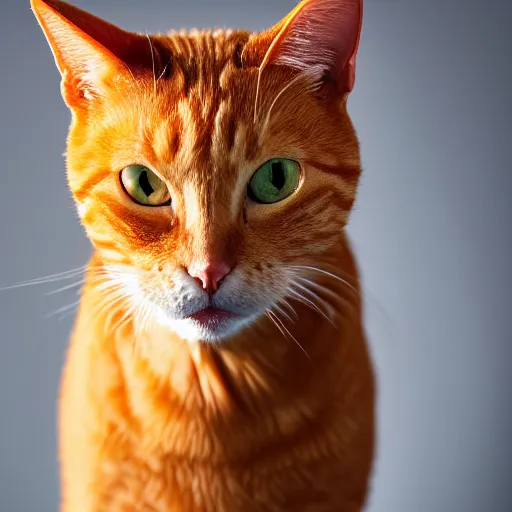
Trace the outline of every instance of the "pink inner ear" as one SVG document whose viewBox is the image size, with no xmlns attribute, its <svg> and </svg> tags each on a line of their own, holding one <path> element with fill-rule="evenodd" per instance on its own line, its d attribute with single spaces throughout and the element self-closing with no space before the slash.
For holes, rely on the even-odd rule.
<svg viewBox="0 0 512 512">
<path fill-rule="evenodd" d="M 94 58 L 103 55 L 103 57 L 113 56 L 126 64 L 141 58 L 147 59 L 149 52 L 148 44 L 144 37 L 121 29 L 91 14 L 63 1 L 55 0 L 32 0 L 32 6 L 44 30 L 57 58 L 61 71 L 65 68 L 86 67 L 94 65 Z"/>
<path fill-rule="evenodd" d="M 315 79 L 319 79 L 326 74 L 337 80 L 340 89 L 346 92 L 351 91 L 354 85 L 355 69 L 355 61 L 360 35 L 362 19 L 362 0 L 303 0 L 303 7 L 299 5 L 296 14 L 291 14 L 292 18 L 286 22 L 271 48 L 268 62 L 280 65 L 286 65 L 311 75 Z"/>
<path fill-rule="evenodd" d="M 70 4 L 61 1 L 47 0 L 45 2 L 58 12 L 64 17 L 73 25 L 88 36 L 94 41 L 106 49 L 121 61 L 125 61 L 131 47 L 135 41 L 141 39 L 135 35 L 121 29 L 87 12 L 81 10 Z"/>
</svg>

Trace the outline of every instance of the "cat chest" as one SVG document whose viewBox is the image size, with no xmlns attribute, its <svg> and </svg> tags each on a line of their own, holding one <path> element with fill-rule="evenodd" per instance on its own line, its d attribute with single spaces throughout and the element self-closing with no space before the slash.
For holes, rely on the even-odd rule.
<svg viewBox="0 0 512 512">
<path fill-rule="evenodd" d="M 331 467 L 329 478 L 325 479 L 326 471 L 315 472 L 305 466 L 281 470 L 276 466 L 269 465 L 264 467 L 217 466 L 165 457 L 157 461 L 145 462 L 135 459 L 106 464 L 101 481 L 103 501 L 98 510 L 113 512 L 246 512 L 321 511 L 339 510 L 332 508 L 340 495 L 340 479 L 334 487 L 328 483 L 338 471 Z"/>
</svg>

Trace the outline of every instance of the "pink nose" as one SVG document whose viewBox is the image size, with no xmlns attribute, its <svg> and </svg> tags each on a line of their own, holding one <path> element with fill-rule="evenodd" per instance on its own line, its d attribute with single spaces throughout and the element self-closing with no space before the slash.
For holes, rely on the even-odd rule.
<svg viewBox="0 0 512 512">
<path fill-rule="evenodd" d="M 188 271 L 189 275 L 195 279 L 198 283 L 207 293 L 212 294 L 216 292 L 224 278 L 230 273 L 233 267 L 224 262 L 216 262 L 214 263 L 210 263 L 201 266 L 189 268 Z"/>
</svg>

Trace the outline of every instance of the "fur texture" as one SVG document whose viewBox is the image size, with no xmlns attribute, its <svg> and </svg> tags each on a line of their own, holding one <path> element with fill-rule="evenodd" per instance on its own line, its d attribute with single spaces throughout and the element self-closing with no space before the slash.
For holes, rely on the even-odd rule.
<svg viewBox="0 0 512 512">
<path fill-rule="evenodd" d="M 52 49 L 62 80 L 62 94 L 73 115 L 67 150 L 68 180 L 83 224 L 94 248 L 62 380 L 59 427 L 63 512 L 360 512 L 365 502 L 373 456 L 374 432 L 374 383 L 363 327 L 358 272 L 344 229 L 354 202 L 360 173 L 359 143 L 346 109 L 347 96 L 354 84 L 355 59 L 362 17 L 360 0 L 303 0 L 292 13 L 270 30 L 257 34 L 240 31 L 195 31 L 153 36 L 129 33 L 59 0 L 32 0 L 32 6 Z M 291 196 L 273 205 L 249 201 L 246 187 L 256 169 L 271 158 L 288 158 L 300 163 L 300 185 Z M 145 165 L 161 178 L 170 191 L 171 205 L 159 207 L 140 206 L 124 192 L 119 176 L 122 169 L 133 164 Z M 199 285 L 193 269 L 218 261 L 231 269 L 214 295 L 206 293 Z M 210 305 L 236 313 L 238 318 L 216 331 L 193 322 L 188 316 Z"/>
</svg>

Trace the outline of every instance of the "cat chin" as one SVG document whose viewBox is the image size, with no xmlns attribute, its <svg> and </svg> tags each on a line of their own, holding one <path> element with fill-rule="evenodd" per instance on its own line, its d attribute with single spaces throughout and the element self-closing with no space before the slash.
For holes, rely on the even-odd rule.
<svg viewBox="0 0 512 512">
<path fill-rule="evenodd" d="M 181 319 L 170 318 L 163 313 L 158 319 L 161 324 L 167 327 L 185 341 L 192 343 L 198 342 L 211 343 L 218 343 L 226 340 L 237 334 L 242 330 L 252 324 L 258 317 L 258 315 L 247 317 L 240 317 L 215 324 L 216 325 L 207 327 L 192 319 L 187 318 Z"/>
</svg>

